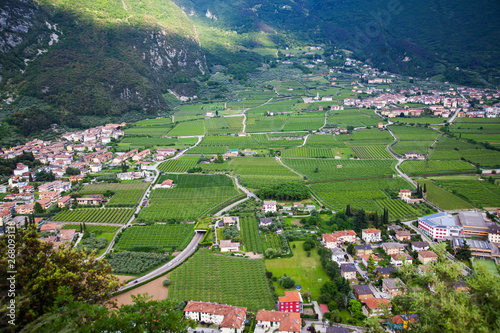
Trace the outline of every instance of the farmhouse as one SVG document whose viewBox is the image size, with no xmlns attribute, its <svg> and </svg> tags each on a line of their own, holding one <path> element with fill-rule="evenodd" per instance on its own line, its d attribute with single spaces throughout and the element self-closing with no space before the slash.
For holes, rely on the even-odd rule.
<svg viewBox="0 0 500 333">
<path fill-rule="evenodd" d="M 167 179 L 163 181 L 158 187 L 163 188 L 170 188 L 174 187 L 174 184 L 173 180 L 169 179 Z"/>
<path fill-rule="evenodd" d="M 233 225 L 239 222 L 239 217 L 236 217 L 231 216 L 227 217 L 223 217 L 223 221 L 224 225 Z"/>
<path fill-rule="evenodd" d="M 290 312 L 273 311 L 263 310 L 259 310 L 256 315 L 257 327 L 264 329 L 265 331 L 269 331 L 277 333 L 300 332 L 301 328 L 302 319 L 300 317 L 300 313 Z"/>
<path fill-rule="evenodd" d="M 418 153 L 414 152 L 409 152 L 405 153 L 405 159 L 410 159 L 425 160 L 425 155 L 423 154 Z"/>
<path fill-rule="evenodd" d="M 87 198 L 76 198 L 78 206 L 79 205 L 98 205 L 102 203 L 103 199 L 101 198 L 91 198 L 85 197 Z"/>
<path fill-rule="evenodd" d="M 203 322 L 218 325 L 220 328 L 222 333 L 242 333 L 244 328 L 244 324 L 246 320 L 246 315 L 247 307 L 237 307 L 229 305 L 225 305 L 216 303 L 189 301 L 184 309 L 185 317 L 199 322 Z"/>
<path fill-rule="evenodd" d="M 270 224 L 274 221 L 270 218 L 259 218 L 259 225 L 264 226 L 272 225 Z"/>
</svg>

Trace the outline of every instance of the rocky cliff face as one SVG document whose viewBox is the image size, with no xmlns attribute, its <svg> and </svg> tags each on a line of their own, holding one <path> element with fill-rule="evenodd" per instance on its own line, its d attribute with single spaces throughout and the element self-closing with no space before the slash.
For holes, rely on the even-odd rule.
<svg viewBox="0 0 500 333">
<path fill-rule="evenodd" d="M 95 21 L 68 6 L 52 5 L 49 0 L 41 4 L 26 0 L 5 0 L 0 3 L 0 100 L 4 103 L 3 113 L 15 117 L 21 111 L 15 102 L 24 96 L 30 96 L 29 100 L 46 106 L 61 115 L 61 123 L 70 122 L 74 127 L 79 125 L 74 116 L 122 117 L 131 113 L 153 114 L 169 111 L 169 105 L 164 96 L 169 90 L 183 96 L 194 96 L 196 87 L 193 78 L 207 73 L 205 56 L 196 39 L 188 34 L 177 34 L 175 29 L 165 29 L 161 23 L 135 21 L 131 23 L 101 20 Z M 23 103 L 23 109 L 34 107 Z M 89 1 L 88 6 L 94 5 Z"/>
</svg>

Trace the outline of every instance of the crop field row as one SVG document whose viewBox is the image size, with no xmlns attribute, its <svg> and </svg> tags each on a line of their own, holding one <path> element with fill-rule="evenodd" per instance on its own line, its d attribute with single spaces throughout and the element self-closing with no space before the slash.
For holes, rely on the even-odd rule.
<svg viewBox="0 0 500 333">
<path fill-rule="evenodd" d="M 430 160 L 428 161 L 406 161 L 401 164 L 400 168 L 404 173 L 412 175 L 427 174 L 449 173 L 470 172 L 475 170 L 475 168 L 467 162 L 459 160 L 453 161 L 444 161 Z"/>
<path fill-rule="evenodd" d="M 354 109 L 345 109 L 347 110 L 335 111 L 330 111 L 327 120 L 327 124 L 331 125 L 335 125 L 342 128 L 346 128 L 347 126 L 360 127 L 375 126 L 382 121 L 382 118 L 378 119 L 375 119 L 364 114 Z"/>
<path fill-rule="evenodd" d="M 384 208 L 388 209 L 389 213 L 389 217 L 393 220 L 399 219 L 401 220 L 405 220 L 417 218 L 418 216 L 423 215 L 420 211 L 415 209 L 409 204 L 404 203 L 401 199 L 384 199 L 382 200 L 376 200 L 376 202 L 382 209 Z"/>
<path fill-rule="evenodd" d="M 480 208 L 483 207 L 495 207 L 500 206 L 500 186 L 483 181 L 473 180 L 444 180 L 440 179 L 435 181 L 436 184 L 456 195 L 470 202 L 475 206 Z"/>
<path fill-rule="evenodd" d="M 181 156 L 180 158 L 173 160 L 168 160 L 162 163 L 158 166 L 158 169 L 162 172 L 185 172 L 190 169 L 196 166 L 198 162 L 199 158 L 197 157 L 191 157 Z"/>
<path fill-rule="evenodd" d="M 362 208 L 368 211 L 381 211 L 380 207 L 375 200 L 389 199 L 384 190 L 398 191 L 405 188 L 411 188 L 411 185 L 402 178 L 384 178 L 382 179 L 370 179 L 360 180 L 338 181 L 333 182 L 312 184 L 311 188 L 316 195 L 336 210 L 344 210 L 348 204 L 355 208 Z"/>
<path fill-rule="evenodd" d="M 169 298 L 185 300 L 193 300 L 220 303 L 246 307 L 253 312 L 262 309 L 274 310 L 275 307 L 271 290 L 265 274 L 266 269 L 263 260 L 259 259 L 249 260 L 212 254 L 207 250 L 202 249 L 196 253 L 185 263 L 170 274 L 171 285 L 169 291 Z"/>
<path fill-rule="evenodd" d="M 203 115 L 208 111 L 224 111 L 224 103 L 218 102 L 220 103 L 211 103 L 207 104 L 203 103 L 188 104 L 179 106 L 178 110 L 175 115 L 175 120 L 180 122 L 179 116 L 199 115 Z"/>
<path fill-rule="evenodd" d="M 254 216 L 248 216 L 244 217 L 240 217 L 240 222 L 242 230 L 242 234 L 243 242 L 245 246 L 247 252 L 262 253 L 262 245 L 261 240 L 259 234 L 258 224 Z"/>
<path fill-rule="evenodd" d="M 274 100 L 267 104 L 255 107 L 253 107 L 247 111 L 248 114 L 257 113 L 261 113 L 274 112 L 274 113 L 281 112 L 296 111 L 298 110 L 297 106 L 301 103 L 297 103 L 297 99 L 291 99 L 293 100 L 274 101 Z"/>
<path fill-rule="evenodd" d="M 249 115 L 246 122 L 247 126 L 246 131 L 250 133 L 257 132 L 287 131 L 310 130 L 315 130 L 320 128 L 324 123 L 324 112 L 309 112 L 311 113 L 295 114 L 287 114 L 271 116 L 259 115 Z"/>
<path fill-rule="evenodd" d="M 350 145 L 351 147 L 355 145 L 387 145 L 395 141 L 388 131 L 384 131 L 377 129 L 362 129 L 356 131 L 351 134 L 344 135 L 340 135 L 335 139 L 344 141 Z"/>
<path fill-rule="evenodd" d="M 350 148 L 354 151 L 358 158 L 363 159 L 394 159 L 394 158 L 388 151 L 386 147 L 387 146 L 380 145 L 377 145 L 373 146 L 353 146 Z"/>
<path fill-rule="evenodd" d="M 344 160 L 322 159 L 300 159 L 284 158 L 283 162 L 298 172 L 307 176 L 309 180 L 313 181 L 367 177 L 390 176 L 394 174 L 395 172 L 394 168 L 395 162 L 394 160 Z"/>
<path fill-rule="evenodd" d="M 124 131 L 125 136 L 145 136 L 160 137 L 165 135 L 172 129 L 174 125 L 170 124 L 166 125 L 156 126 L 139 126 L 126 129 Z"/>
<path fill-rule="evenodd" d="M 236 133 L 242 131 L 243 123 L 242 124 L 243 118 L 241 115 L 237 117 L 221 117 L 211 118 L 205 119 L 205 127 L 207 131 L 206 135 L 207 134 L 211 135 L 215 134 Z"/>
<path fill-rule="evenodd" d="M 134 124 L 137 126 L 159 126 L 168 125 L 172 123 L 172 119 L 170 118 L 158 118 L 154 119 L 146 119 L 139 121 Z"/>
<path fill-rule="evenodd" d="M 225 175 L 210 175 L 188 174 L 166 174 L 159 177 L 157 183 L 161 183 L 167 179 L 172 179 L 174 182 L 176 188 L 194 188 L 215 187 L 219 187 L 224 186 L 233 188 L 234 186 L 232 179 Z"/>
<path fill-rule="evenodd" d="M 263 147 L 272 148 L 276 149 L 285 148 L 296 147 L 302 144 L 304 140 L 303 137 L 306 133 L 302 133 L 302 135 L 294 136 L 285 136 L 285 134 L 279 137 L 277 136 L 272 136 L 269 134 L 257 134 L 251 135 L 254 139 L 263 145 Z M 272 133 L 275 134 L 277 133 Z"/>
<path fill-rule="evenodd" d="M 103 233 L 116 233 L 120 227 L 116 226 L 102 225 L 85 225 L 85 231 L 92 233 L 98 234 Z M 72 229 L 76 229 L 78 232 L 80 229 L 80 224 L 66 224 L 62 227 L 63 230 Z"/>
<path fill-rule="evenodd" d="M 293 148 L 282 151 L 281 156 L 284 157 L 288 157 L 319 158 L 334 158 L 334 153 L 331 148 Z"/>
<path fill-rule="evenodd" d="M 469 202 L 462 198 L 461 198 L 440 186 L 436 185 L 437 181 L 429 180 L 419 180 L 419 183 L 423 186 L 425 183 L 427 191 L 425 195 L 426 195 L 426 199 L 430 201 L 434 204 L 441 209 L 446 210 L 471 209 L 475 207 Z"/>
<path fill-rule="evenodd" d="M 437 131 L 423 127 L 417 126 L 418 127 L 412 126 L 391 126 L 390 128 L 399 140 L 404 141 L 434 141 L 438 138 L 440 133 Z"/>
<path fill-rule="evenodd" d="M 336 146 L 341 147 L 345 147 L 344 143 L 336 140 L 335 136 L 326 134 L 324 135 L 313 134 L 308 137 L 305 147 L 332 147 Z"/>
<path fill-rule="evenodd" d="M 404 153 L 414 152 L 422 154 L 426 154 L 429 152 L 429 148 L 433 143 L 435 141 L 399 141 L 394 145 L 392 146 L 392 150 L 396 153 L 402 155 L 406 154 Z"/>
<path fill-rule="evenodd" d="M 119 208 L 106 208 L 104 209 L 84 209 L 70 210 L 59 213 L 54 216 L 53 220 L 56 221 L 79 222 L 112 223 L 117 224 L 123 224 L 127 222 L 131 217 L 135 209 Z"/>
<path fill-rule="evenodd" d="M 125 229 L 114 247 L 118 250 L 131 251 L 139 250 L 142 248 L 151 248 L 151 250 L 162 252 L 163 251 L 175 251 L 183 244 L 192 233 L 194 224 L 178 224 L 174 225 L 168 224 L 157 224 L 149 226 L 133 226 Z"/>
<path fill-rule="evenodd" d="M 176 121 L 176 126 L 169 133 L 168 131 L 168 136 L 172 137 L 173 136 L 184 136 L 205 135 L 205 123 L 203 119 L 198 119 L 200 120 L 195 120 L 177 123 Z"/>
</svg>

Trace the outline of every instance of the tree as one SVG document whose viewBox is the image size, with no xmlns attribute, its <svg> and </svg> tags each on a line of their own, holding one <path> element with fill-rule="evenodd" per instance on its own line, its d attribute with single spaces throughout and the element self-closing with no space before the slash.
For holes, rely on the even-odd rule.
<svg viewBox="0 0 500 333">
<path fill-rule="evenodd" d="M 71 167 L 68 167 L 65 171 L 66 174 L 71 176 L 72 175 L 79 175 L 80 173 L 80 169 Z"/>
<path fill-rule="evenodd" d="M 315 247 L 315 243 L 313 239 L 310 238 L 308 239 L 303 243 L 303 247 L 304 251 L 309 251 Z"/>
<path fill-rule="evenodd" d="M 375 262 L 371 254 L 369 256 L 367 269 L 368 273 L 373 274 L 373 271 L 374 273 L 376 267 Z"/>
<path fill-rule="evenodd" d="M 338 277 L 340 273 L 340 269 L 338 263 L 334 261 L 331 261 L 326 265 L 325 270 L 327 275 L 333 280 Z"/>
<path fill-rule="evenodd" d="M 35 202 L 34 207 L 34 213 L 37 214 L 43 214 L 45 211 L 39 202 L 37 202 L 39 201 Z"/>
<path fill-rule="evenodd" d="M 271 259 L 277 257 L 278 253 L 279 252 L 275 249 L 273 248 L 269 248 L 264 251 L 264 256 L 269 259 Z"/>
<path fill-rule="evenodd" d="M 282 287 L 286 289 L 291 288 L 295 286 L 295 281 L 290 277 L 285 274 L 279 279 L 279 283 Z"/>
<path fill-rule="evenodd" d="M 364 210 L 362 209 L 358 209 L 354 215 L 353 220 L 353 228 L 356 232 L 360 233 L 362 228 L 363 229 L 367 228 L 368 224 L 368 222 L 366 214 Z"/>
<path fill-rule="evenodd" d="M 164 279 L 162 283 L 163 285 L 163 286 L 168 288 L 171 284 L 171 281 L 169 279 L 165 279 L 165 281 Z"/>
<path fill-rule="evenodd" d="M 352 299 L 349 302 L 349 308 L 352 313 L 354 318 L 358 319 L 362 319 L 364 316 L 362 312 L 362 306 L 360 302 L 356 300 Z"/>
<path fill-rule="evenodd" d="M 37 182 L 50 182 L 55 180 L 55 176 L 51 171 L 47 172 L 43 170 L 39 171 L 40 172 L 35 173 L 35 177 Z"/>
<path fill-rule="evenodd" d="M 64 291 L 77 300 L 84 300 L 90 304 L 108 304 L 110 293 L 120 286 L 118 279 L 111 274 L 111 267 L 103 260 L 97 260 L 95 255 L 90 255 L 62 246 L 54 250 L 52 243 L 40 241 L 35 230 L 30 229 L 26 231 L 20 230 L 16 236 L 15 253 L 17 267 L 16 284 L 16 306 L 18 311 L 16 318 L 17 329 L 50 311 L 53 307 L 57 298 Z M 6 235 L 0 237 L 0 266 L 7 267 L 7 246 Z M 7 281 L 7 270 L 0 270 L 0 280 Z M 3 317 L 7 309 L 3 308 L 0 313 Z"/>
<path fill-rule="evenodd" d="M 350 245 L 349 243 L 347 247 L 347 251 L 350 255 L 354 255 L 355 253 L 355 248 L 354 244 L 350 243 Z"/>
<path fill-rule="evenodd" d="M 345 214 L 345 215 L 349 217 L 353 216 L 351 214 L 351 208 L 349 203 L 346 207 Z"/>
<path fill-rule="evenodd" d="M 458 260 L 469 260 L 472 256 L 472 252 L 470 249 L 470 247 L 466 241 L 464 242 L 464 246 L 457 249 L 456 251 L 456 255 L 455 255 Z"/>
<path fill-rule="evenodd" d="M 124 160 L 121 164 L 121 169 L 123 174 L 124 173 L 128 171 L 128 167 L 125 161 Z"/>
</svg>

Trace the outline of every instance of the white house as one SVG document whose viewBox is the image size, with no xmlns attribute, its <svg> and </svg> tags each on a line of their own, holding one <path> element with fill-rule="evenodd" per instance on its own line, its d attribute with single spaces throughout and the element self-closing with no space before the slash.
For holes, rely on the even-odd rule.
<svg viewBox="0 0 500 333">
<path fill-rule="evenodd" d="M 29 172 L 29 167 L 25 165 L 22 163 L 18 163 L 16 168 L 13 172 L 15 176 L 20 176 L 24 174 L 25 173 Z"/>
<path fill-rule="evenodd" d="M 362 229 L 362 239 L 367 243 L 373 242 L 377 242 L 381 241 L 381 231 L 377 229 L 370 228 L 368 229 Z"/>
<path fill-rule="evenodd" d="M 242 333 L 244 328 L 244 324 L 246 320 L 246 314 L 247 308 L 215 303 L 189 301 L 184 309 L 185 317 L 200 322 L 208 323 L 218 325 L 222 333 Z"/>
<path fill-rule="evenodd" d="M 259 310 L 256 315 L 257 327 L 262 329 L 266 331 L 278 333 L 295 332 L 301 332 L 301 322 L 300 313 L 296 312 L 285 312 L 277 311 Z"/>
<path fill-rule="evenodd" d="M 346 262 L 345 257 L 346 253 L 340 248 L 335 248 L 333 249 L 332 250 L 332 260 L 338 263 L 339 265 Z"/>
<path fill-rule="evenodd" d="M 90 168 L 92 173 L 96 173 L 101 171 L 102 169 L 102 165 L 99 163 L 93 163 L 95 164 L 90 164 Z"/>
<path fill-rule="evenodd" d="M 275 201 L 264 201 L 263 206 L 264 213 L 265 212 L 277 212 L 277 202 Z"/>
<path fill-rule="evenodd" d="M 240 243 L 234 242 L 233 242 L 230 240 L 221 240 L 219 241 L 220 245 L 220 248 L 221 252 L 235 252 L 239 251 L 239 249 Z"/>
</svg>

